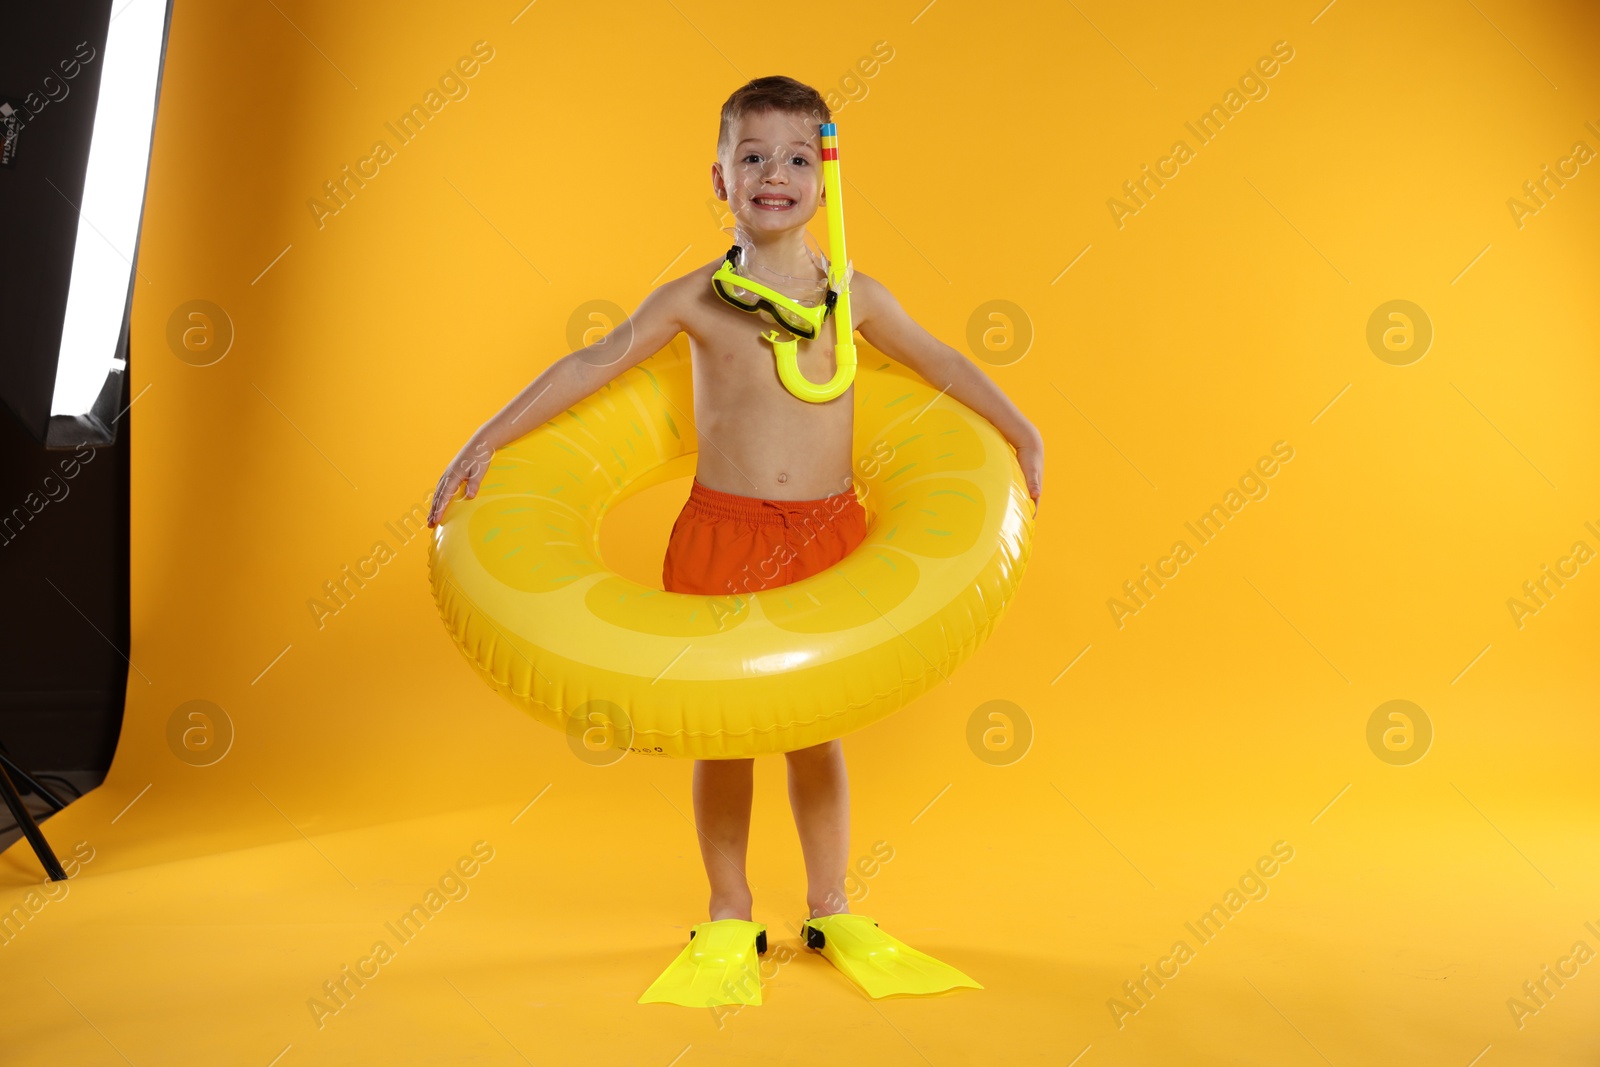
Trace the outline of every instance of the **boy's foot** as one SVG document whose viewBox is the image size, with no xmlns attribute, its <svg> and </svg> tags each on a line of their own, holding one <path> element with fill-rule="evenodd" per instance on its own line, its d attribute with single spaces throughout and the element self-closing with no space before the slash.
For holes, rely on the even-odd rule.
<svg viewBox="0 0 1600 1067">
<path fill-rule="evenodd" d="M 712 896 L 708 909 L 710 922 L 725 919 L 739 919 L 747 921 L 751 920 L 753 900 L 752 896 L 747 892 L 740 897 Z"/>
</svg>

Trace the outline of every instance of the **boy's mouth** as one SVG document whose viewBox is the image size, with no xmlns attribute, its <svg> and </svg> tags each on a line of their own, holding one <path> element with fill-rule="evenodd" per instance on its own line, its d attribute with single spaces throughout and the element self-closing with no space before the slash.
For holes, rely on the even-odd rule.
<svg viewBox="0 0 1600 1067">
<path fill-rule="evenodd" d="M 752 198 L 751 203 L 757 207 L 766 210 L 773 210 L 777 211 L 786 210 L 793 207 L 796 202 L 793 198 L 782 196 L 764 196 Z"/>
</svg>

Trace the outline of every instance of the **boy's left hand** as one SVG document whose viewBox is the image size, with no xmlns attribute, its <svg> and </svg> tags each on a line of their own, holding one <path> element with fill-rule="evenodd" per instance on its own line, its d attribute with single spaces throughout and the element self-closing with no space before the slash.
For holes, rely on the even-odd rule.
<svg viewBox="0 0 1600 1067">
<path fill-rule="evenodd" d="M 1034 502 L 1034 517 L 1037 517 L 1039 500 L 1042 490 L 1043 444 L 1042 437 L 1036 430 L 1030 437 L 1014 445 L 1018 462 L 1024 476 L 1029 493 Z"/>
</svg>

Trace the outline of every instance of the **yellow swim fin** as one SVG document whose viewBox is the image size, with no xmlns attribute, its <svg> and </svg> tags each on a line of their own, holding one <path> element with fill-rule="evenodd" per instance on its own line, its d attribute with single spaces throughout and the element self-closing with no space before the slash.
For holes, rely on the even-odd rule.
<svg viewBox="0 0 1600 1067">
<path fill-rule="evenodd" d="M 980 984 L 959 970 L 909 946 L 880 930 L 875 920 L 863 915 L 843 913 L 804 920 L 801 928 L 808 948 L 819 949 L 827 960 L 874 999 L 894 995 L 926 995 L 961 987 L 983 988 Z"/>
<path fill-rule="evenodd" d="M 766 925 L 759 923 L 731 918 L 700 923 L 692 927 L 689 942 L 679 955 L 644 993 L 637 1003 L 663 1002 L 690 1007 L 704 1007 L 728 1004 L 761 1005 L 761 988 L 758 956 L 767 948 Z"/>
</svg>

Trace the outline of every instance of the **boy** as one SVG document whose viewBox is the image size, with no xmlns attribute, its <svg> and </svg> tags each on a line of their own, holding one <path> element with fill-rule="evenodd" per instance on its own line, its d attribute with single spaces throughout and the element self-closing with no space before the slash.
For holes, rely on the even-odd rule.
<svg viewBox="0 0 1600 1067">
<path fill-rule="evenodd" d="M 854 550 L 866 534 L 866 513 L 852 491 L 853 386 L 827 402 L 807 402 L 786 391 L 761 331 L 769 324 L 720 299 L 711 282 L 723 256 L 650 292 L 633 315 L 605 338 L 556 362 L 471 437 L 439 481 L 428 525 L 433 526 L 460 485 L 475 497 L 493 450 L 521 437 L 667 345 L 681 331 L 690 339 L 699 450 L 692 492 L 672 531 L 662 570 L 665 590 L 716 596 L 750 588 L 750 574 L 761 574 L 757 588 L 777 587 L 823 571 Z M 826 274 L 803 242 L 808 222 L 824 202 L 819 129 L 832 119 L 818 92 L 785 76 L 757 78 L 731 94 L 722 109 L 712 187 L 737 220 L 738 273 L 785 296 L 813 305 L 827 294 Z M 746 949 L 765 940 L 765 928 L 750 921 L 752 899 L 744 871 L 752 799 L 753 759 L 696 760 L 692 800 L 710 892 L 709 922 L 695 926 L 689 948 L 645 997 L 683 1003 L 759 1003 L 759 989 L 731 989 L 707 968 L 748 976 L 755 959 Z M 871 993 L 935 991 L 893 978 L 871 984 L 834 955 L 855 948 L 861 956 L 897 956 L 909 967 L 944 966 L 880 933 L 866 917 L 850 916 L 844 890 L 848 843 L 848 792 L 841 740 L 786 753 L 790 797 L 808 876 L 808 941 Z M 849 278 L 854 326 L 866 341 L 990 421 L 1013 446 L 1036 510 L 1042 483 L 1043 446 L 1039 432 L 973 363 L 914 323 L 884 286 L 859 271 Z M 811 382 L 826 382 L 834 372 L 835 321 L 830 314 L 814 339 L 799 344 L 799 369 Z M 675 970 L 685 971 L 679 997 L 658 989 Z M 818 513 L 829 517 L 817 528 L 809 523 Z"/>
</svg>

